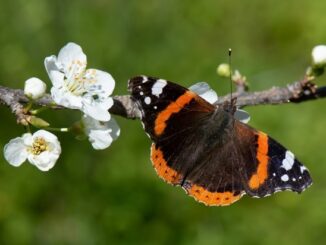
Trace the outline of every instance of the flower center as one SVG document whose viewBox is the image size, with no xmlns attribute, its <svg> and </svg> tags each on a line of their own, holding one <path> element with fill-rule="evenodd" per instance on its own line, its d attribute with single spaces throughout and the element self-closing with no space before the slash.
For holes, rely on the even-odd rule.
<svg viewBox="0 0 326 245">
<path fill-rule="evenodd" d="M 82 80 L 75 80 L 73 81 L 65 80 L 66 83 L 65 83 L 67 90 L 71 92 L 73 94 L 77 96 L 79 96 L 83 95 L 86 91 L 84 88 Z"/>
<path fill-rule="evenodd" d="M 74 60 L 68 68 L 68 70 L 66 74 L 65 85 L 68 91 L 77 96 L 79 96 L 85 93 L 86 91 L 85 86 L 84 88 L 85 77 L 84 79 L 85 74 L 85 70 L 86 64 L 78 60 Z"/>
<path fill-rule="evenodd" d="M 48 149 L 48 145 L 46 141 L 45 142 L 44 138 L 38 137 L 34 140 L 31 150 L 32 154 L 36 155 L 40 155 L 40 154 Z"/>
</svg>

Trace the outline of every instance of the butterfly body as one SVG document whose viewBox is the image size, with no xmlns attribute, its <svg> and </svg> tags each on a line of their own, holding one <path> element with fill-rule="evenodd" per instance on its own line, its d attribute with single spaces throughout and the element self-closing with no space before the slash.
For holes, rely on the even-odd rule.
<svg viewBox="0 0 326 245">
<path fill-rule="evenodd" d="M 138 106 L 141 113 L 141 119 L 146 132 L 152 140 L 151 155 L 151 160 L 158 175 L 168 183 L 182 186 L 188 194 L 204 204 L 220 206 L 228 205 L 238 200 L 245 194 L 255 197 L 263 197 L 280 190 L 291 190 L 300 193 L 312 183 L 308 170 L 297 160 L 293 154 L 267 135 L 235 119 L 232 110 L 227 106 L 214 106 L 193 92 L 177 84 L 160 79 L 144 76 L 131 78 L 128 85 L 132 98 Z"/>
</svg>

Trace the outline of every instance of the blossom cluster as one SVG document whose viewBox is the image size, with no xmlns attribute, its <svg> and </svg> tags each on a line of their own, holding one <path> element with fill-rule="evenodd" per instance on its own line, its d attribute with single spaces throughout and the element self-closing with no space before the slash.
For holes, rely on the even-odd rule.
<svg viewBox="0 0 326 245">
<path fill-rule="evenodd" d="M 113 99 L 111 96 L 115 86 L 115 81 L 109 73 L 96 69 L 86 69 L 87 63 L 87 59 L 81 47 L 74 43 L 69 43 L 60 50 L 58 56 L 52 55 L 45 58 L 44 64 L 52 84 L 51 91 L 51 95 L 56 104 L 63 106 L 67 108 L 80 110 L 84 114 L 77 125 L 82 129 L 82 133 L 87 136 L 94 149 L 99 150 L 107 148 L 120 135 L 120 129 L 114 118 L 111 117 L 109 110 L 113 105 Z M 41 129 L 33 133 L 26 133 L 19 137 L 12 139 L 4 148 L 4 155 L 6 160 L 12 165 L 17 167 L 27 160 L 39 169 L 43 171 L 47 171 L 53 167 L 61 154 L 61 148 L 60 143 L 56 135 L 45 130 Z M 24 93 L 30 100 L 30 105 L 32 105 L 33 101 L 41 98 L 46 93 L 46 84 L 41 80 L 35 77 L 25 80 Z M 60 131 L 70 131 L 68 129 Z M 40 119 L 37 121 L 44 121 Z"/>
</svg>

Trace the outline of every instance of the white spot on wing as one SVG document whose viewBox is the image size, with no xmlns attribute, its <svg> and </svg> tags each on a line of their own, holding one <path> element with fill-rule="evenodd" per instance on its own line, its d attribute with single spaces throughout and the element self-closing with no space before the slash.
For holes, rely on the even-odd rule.
<svg viewBox="0 0 326 245">
<path fill-rule="evenodd" d="M 285 158 L 283 159 L 281 167 L 288 171 L 288 170 L 292 169 L 294 162 L 294 154 L 290 151 L 286 151 Z"/>
<path fill-rule="evenodd" d="M 145 94 L 141 91 L 140 94 L 142 96 Z"/>
<path fill-rule="evenodd" d="M 152 90 L 152 94 L 158 97 L 159 97 L 159 96 L 162 92 L 164 87 L 167 85 L 167 81 L 162 79 L 158 79 L 154 84 L 152 87 L 151 92 Z"/>
<path fill-rule="evenodd" d="M 149 105 L 151 102 L 151 98 L 149 97 L 145 97 L 145 98 L 144 100 L 145 104 Z"/>
<path fill-rule="evenodd" d="M 157 106 L 154 106 L 155 111 L 157 108 Z"/>
<path fill-rule="evenodd" d="M 308 169 L 304 166 L 300 166 L 300 169 L 301 173 L 302 173 Z"/>
<path fill-rule="evenodd" d="M 289 176 L 286 174 L 281 176 L 281 180 L 285 182 L 289 180 Z"/>
<path fill-rule="evenodd" d="M 144 83 L 148 81 L 148 78 L 146 76 L 142 76 L 143 80 L 142 83 Z"/>
</svg>

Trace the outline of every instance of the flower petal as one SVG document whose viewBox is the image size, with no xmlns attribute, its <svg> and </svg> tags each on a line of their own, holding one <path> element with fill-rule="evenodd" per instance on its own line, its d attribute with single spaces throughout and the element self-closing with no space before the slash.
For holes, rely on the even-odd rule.
<svg viewBox="0 0 326 245">
<path fill-rule="evenodd" d="M 18 137 L 9 141 L 9 143 L 5 145 L 4 150 L 4 156 L 7 161 L 12 165 L 16 167 L 20 166 L 27 158 L 28 153 L 27 150 L 26 146 L 24 145 L 24 141 L 22 137 Z"/>
<path fill-rule="evenodd" d="M 45 59 L 44 64 L 49 77 L 54 87 L 60 87 L 63 85 L 64 81 L 64 73 L 60 70 L 63 68 L 60 68 L 58 62 L 57 63 L 57 58 L 53 55 L 46 58 Z"/>
<path fill-rule="evenodd" d="M 81 109 L 82 105 L 82 98 L 81 96 L 77 96 L 68 91 L 64 88 L 63 87 L 61 88 L 52 87 L 51 90 L 51 95 L 54 101 L 58 104 L 68 108 L 75 109 Z"/>
<path fill-rule="evenodd" d="M 109 121 L 103 122 L 105 121 L 99 121 L 89 116 L 85 115 L 83 115 L 82 120 L 83 124 L 87 134 L 91 131 L 89 130 L 105 130 L 109 129 L 112 131 L 111 134 L 114 133 L 114 138 L 117 138 L 120 134 L 120 129 L 116 121 L 112 116 Z"/>
<path fill-rule="evenodd" d="M 216 93 L 213 89 L 210 88 L 209 84 L 208 84 L 205 82 L 200 82 L 195 84 L 190 87 L 189 86 L 189 91 L 190 90 L 196 93 L 201 97 L 211 104 L 215 103 L 218 99 L 218 97 Z"/>
<path fill-rule="evenodd" d="M 87 59 L 85 54 L 83 53 L 82 48 L 78 45 L 74 43 L 70 42 L 61 49 L 58 56 L 58 62 L 60 62 L 63 66 L 64 71 L 68 80 L 71 76 L 71 74 L 77 74 L 85 71 L 87 63 Z"/>
<path fill-rule="evenodd" d="M 110 134 L 110 130 L 91 130 L 89 136 L 89 140 L 91 143 L 94 149 L 99 150 L 105 149 L 105 148 L 109 147 L 113 140 L 113 139 Z"/>
<path fill-rule="evenodd" d="M 105 122 L 103 126 L 100 121 L 96 120 L 93 118 L 89 116 L 84 114 L 82 118 L 82 123 L 84 131 L 85 129 L 85 134 L 89 134 L 91 129 L 100 129 L 102 127 L 106 129 L 106 127 L 104 125 L 106 125 L 106 122 Z"/>
<path fill-rule="evenodd" d="M 54 167 L 55 164 L 60 154 L 55 153 L 47 151 L 45 151 L 38 155 L 36 155 L 30 154 L 28 157 L 29 162 L 34 165 L 39 169 L 42 171 L 47 171 Z"/>
<path fill-rule="evenodd" d="M 25 146 L 32 146 L 33 142 L 33 138 L 31 133 L 26 133 L 22 135 L 22 138 L 24 142 Z"/>
<path fill-rule="evenodd" d="M 45 130 L 42 129 L 37 131 L 33 134 L 33 139 L 38 138 L 43 138 L 48 142 L 58 142 L 58 140 L 57 136 Z"/>
<path fill-rule="evenodd" d="M 87 115 L 99 121 L 109 121 L 111 117 L 109 111 L 108 113 L 108 109 L 113 105 L 113 99 L 109 97 L 105 101 L 101 101 L 97 102 L 91 98 L 87 97 L 84 97 L 82 109 L 81 110 Z"/>
<path fill-rule="evenodd" d="M 120 129 L 116 121 L 111 117 L 110 121 L 104 122 L 98 121 L 86 115 L 84 115 L 82 119 L 82 120 L 84 127 L 85 134 L 87 134 L 89 140 L 92 144 L 93 148 L 98 150 L 107 148 L 112 142 L 113 141 L 117 139 L 120 134 Z"/>
<path fill-rule="evenodd" d="M 89 91 L 93 92 L 97 94 L 101 93 L 101 96 L 107 96 L 111 95 L 114 89 L 115 85 L 115 81 L 112 76 L 108 73 L 100 70 L 94 69 L 87 69 L 85 75 L 86 80 L 85 84 L 85 88 Z M 92 82 L 87 84 L 87 80 Z"/>
<path fill-rule="evenodd" d="M 120 128 L 116 121 L 112 116 L 110 120 L 110 121 L 107 122 L 107 127 L 111 129 L 111 130 L 110 134 L 114 141 L 115 140 L 120 136 Z"/>
</svg>

